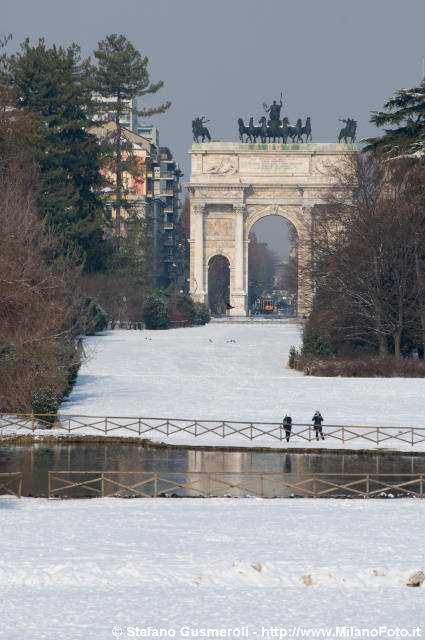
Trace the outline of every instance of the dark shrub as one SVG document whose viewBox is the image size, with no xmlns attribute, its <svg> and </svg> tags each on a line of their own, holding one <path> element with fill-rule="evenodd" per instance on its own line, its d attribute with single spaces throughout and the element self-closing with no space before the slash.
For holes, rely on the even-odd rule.
<svg viewBox="0 0 425 640">
<path fill-rule="evenodd" d="M 152 295 L 147 298 L 143 312 L 145 325 L 147 329 L 168 329 L 170 320 L 169 316 L 167 303 L 160 295 Z"/>
<path fill-rule="evenodd" d="M 79 333 L 83 335 L 94 335 L 95 333 L 103 331 L 107 328 L 109 320 L 109 316 L 96 299 L 91 297 L 86 297 L 82 302 L 79 312 Z"/>
<path fill-rule="evenodd" d="M 407 359 L 395 360 L 393 356 L 379 356 L 367 355 L 357 358 L 348 359 L 336 357 L 320 357 L 310 354 L 300 356 L 296 363 L 296 368 L 304 372 L 305 375 L 329 377 L 339 376 L 346 377 L 425 377 L 425 363 L 422 361 Z"/>
<path fill-rule="evenodd" d="M 195 305 L 193 300 L 191 296 L 187 294 L 179 294 L 176 299 L 175 305 L 178 311 L 180 311 L 183 315 L 185 320 L 189 321 L 191 323 L 195 322 L 197 314 L 195 309 Z"/>
<path fill-rule="evenodd" d="M 305 330 L 303 336 L 302 355 L 310 354 L 314 354 L 322 356 L 329 356 L 331 353 L 331 347 L 330 342 L 328 337 L 320 334 L 317 330 L 312 329 L 308 330 Z"/>
<path fill-rule="evenodd" d="M 198 325 L 204 325 L 210 322 L 211 316 L 208 307 L 203 303 L 198 302 L 194 304 L 196 315 L 195 321 Z"/>
</svg>

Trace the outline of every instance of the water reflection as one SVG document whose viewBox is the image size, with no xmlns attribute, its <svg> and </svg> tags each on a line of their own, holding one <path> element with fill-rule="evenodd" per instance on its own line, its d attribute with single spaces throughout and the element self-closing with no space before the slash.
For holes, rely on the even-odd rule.
<svg viewBox="0 0 425 640">
<path fill-rule="evenodd" d="M 396 474 L 425 473 L 425 457 L 417 456 L 400 456 L 396 454 L 338 454 L 330 452 L 325 454 L 276 452 L 235 451 L 187 450 L 175 448 L 153 449 L 133 444 L 82 443 L 48 445 L 43 444 L 25 445 L 10 445 L 0 447 L 0 472 L 19 471 L 23 473 L 23 496 L 47 496 L 47 470 L 134 471 L 178 472 L 180 478 L 184 478 L 184 474 L 190 472 L 251 472 L 286 473 L 292 482 L 304 474 L 317 473 L 375 473 Z"/>
</svg>

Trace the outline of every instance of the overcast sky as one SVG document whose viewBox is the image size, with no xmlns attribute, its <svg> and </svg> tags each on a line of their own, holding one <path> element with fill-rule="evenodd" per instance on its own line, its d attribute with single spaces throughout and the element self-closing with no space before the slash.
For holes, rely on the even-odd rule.
<svg viewBox="0 0 425 640">
<path fill-rule="evenodd" d="M 150 106 L 170 99 L 173 105 L 167 113 L 149 119 L 159 128 L 161 145 L 169 146 L 185 173 L 184 181 L 189 179 L 190 167 L 187 152 L 192 140 L 191 121 L 195 116 L 204 115 L 210 120 L 208 126 L 214 140 L 238 141 L 237 118 L 254 116 L 257 120 L 263 113 L 262 103 L 278 99 L 281 91 L 285 94 L 283 112 L 293 122 L 299 117 L 311 116 L 314 142 L 335 142 L 340 127 L 339 118 L 353 117 L 358 121 L 358 139 L 376 134 L 377 130 L 368 122 L 371 110 L 379 109 L 395 90 L 418 85 L 421 79 L 422 60 L 425 55 L 425 0 L 419 0 L 180 0 L 0 0 L 2 34 L 13 33 L 13 40 L 7 49 L 12 53 L 27 36 L 34 42 L 44 36 L 48 44 L 57 43 L 68 47 L 73 41 L 80 45 L 85 56 L 91 55 L 99 40 L 111 33 L 123 33 L 142 54 L 149 56 L 151 81 L 164 80 L 164 89 L 143 103 Z"/>
</svg>

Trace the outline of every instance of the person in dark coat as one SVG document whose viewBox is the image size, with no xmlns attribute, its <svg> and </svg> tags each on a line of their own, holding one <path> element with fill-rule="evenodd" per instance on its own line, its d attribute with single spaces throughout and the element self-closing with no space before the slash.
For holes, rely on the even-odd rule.
<svg viewBox="0 0 425 640">
<path fill-rule="evenodd" d="M 324 436 L 322 430 L 322 423 L 324 419 L 323 418 L 320 412 L 321 411 L 316 410 L 314 414 L 312 419 L 315 432 L 316 436 L 316 440 L 319 440 L 319 433 L 321 436 L 322 440 L 324 440 Z"/>
<path fill-rule="evenodd" d="M 291 435 L 292 424 L 292 420 L 291 416 L 287 411 L 283 420 L 283 426 L 285 430 L 286 438 L 286 440 L 288 443 Z"/>
</svg>

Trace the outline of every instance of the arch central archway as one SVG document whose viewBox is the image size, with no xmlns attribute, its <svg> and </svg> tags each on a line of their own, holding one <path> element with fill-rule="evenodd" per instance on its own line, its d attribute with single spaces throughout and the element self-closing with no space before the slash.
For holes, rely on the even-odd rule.
<svg viewBox="0 0 425 640">
<path fill-rule="evenodd" d="M 249 315 L 274 315 L 288 317 L 296 316 L 298 292 L 298 235 L 294 226 L 285 216 L 273 213 L 260 216 L 251 226 L 249 233 L 249 241 L 247 267 L 248 273 L 247 286 L 247 309 Z"/>
</svg>

